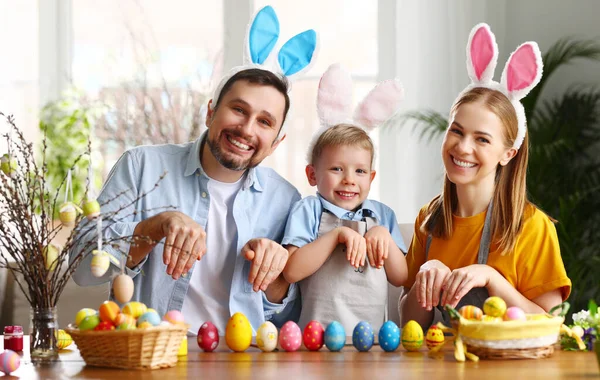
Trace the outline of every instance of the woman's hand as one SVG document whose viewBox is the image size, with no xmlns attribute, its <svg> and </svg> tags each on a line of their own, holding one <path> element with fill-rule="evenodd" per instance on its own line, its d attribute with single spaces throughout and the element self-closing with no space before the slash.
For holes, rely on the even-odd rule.
<svg viewBox="0 0 600 380">
<path fill-rule="evenodd" d="M 421 266 L 419 271 L 416 276 L 415 282 L 413 286 L 416 292 L 417 303 L 427 310 L 430 311 L 440 303 L 440 294 L 443 286 L 451 273 L 450 269 L 444 264 L 438 260 L 431 260 L 426 262 Z"/>
<path fill-rule="evenodd" d="M 453 270 L 446 280 L 443 286 L 444 294 L 443 293 L 441 304 L 445 305 L 447 304 L 455 308 L 458 303 L 471 289 L 476 288 L 486 287 L 489 283 L 495 271 L 492 267 L 482 264 L 475 264 Z"/>
</svg>

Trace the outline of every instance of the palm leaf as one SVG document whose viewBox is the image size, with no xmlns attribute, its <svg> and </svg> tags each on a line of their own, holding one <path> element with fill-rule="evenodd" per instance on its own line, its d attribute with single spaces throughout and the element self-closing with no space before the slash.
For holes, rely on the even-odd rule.
<svg viewBox="0 0 600 380">
<path fill-rule="evenodd" d="M 436 111 L 429 109 L 431 110 L 419 111 L 413 111 L 407 112 L 398 116 L 391 125 L 395 127 L 403 127 L 408 123 L 412 122 L 412 127 L 413 133 L 417 128 L 421 128 L 420 135 L 419 134 L 420 139 L 425 139 L 430 142 L 432 140 L 445 132 L 448 126 L 448 117 Z"/>
</svg>

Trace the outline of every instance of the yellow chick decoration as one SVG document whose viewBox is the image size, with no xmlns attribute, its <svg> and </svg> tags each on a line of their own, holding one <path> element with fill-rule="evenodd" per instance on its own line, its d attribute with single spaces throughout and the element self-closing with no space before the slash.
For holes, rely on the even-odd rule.
<svg viewBox="0 0 600 380">
<path fill-rule="evenodd" d="M 229 320 L 226 326 L 225 337 L 227 346 L 232 350 L 236 352 L 243 352 L 250 346 L 252 338 L 252 329 L 247 317 L 242 313 L 236 312 Z"/>
<path fill-rule="evenodd" d="M 60 206 L 59 211 L 59 218 L 65 227 L 70 227 L 74 226 L 76 217 L 77 217 L 77 213 L 81 213 L 82 211 L 75 203 L 71 202 L 65 202 Z"/>
<path fill-rule="evenodd" d="M 422 345 L 424 340 L 423 331 L 420 325 L 416 321 L 412 320 L 407 322 L 402 329 L 401 339 L 403 347 L 408 351 L 418 351 Z"/>
</svg>

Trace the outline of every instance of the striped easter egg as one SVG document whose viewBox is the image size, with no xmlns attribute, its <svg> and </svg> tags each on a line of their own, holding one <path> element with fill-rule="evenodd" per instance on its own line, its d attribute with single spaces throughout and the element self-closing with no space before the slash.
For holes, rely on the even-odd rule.
<svg viewBox="0 0 600 380">
<path fill-rule="evenodd" d="M 20 356 L 16 352 L 6 349 L 0 356 L 0 370 L 7 375 L 15 371 L 19 368 L 20 364 Z"/>
<path fill-rule="evenodd" d="M 483 311 L 479 308 L 475 306 L 471 305 L 465 305 L 459 309 L 459 312 L 462 317 L 469 320 L 481 320 L 483 316 Z"/>
<path fill-rule="evenodd" d="M 147 312 L 147 306 L 144 304 L 140 302 L 134 301 L 132 301 L 125 304 L 122 309 L 122 313 L 130 315 L 136 318 L 140 317 L 143 314 Z"/>
</svg>

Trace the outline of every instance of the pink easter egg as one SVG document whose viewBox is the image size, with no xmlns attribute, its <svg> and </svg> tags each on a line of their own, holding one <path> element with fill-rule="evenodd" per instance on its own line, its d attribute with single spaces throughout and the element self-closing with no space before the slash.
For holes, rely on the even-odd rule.
<svg viewBox="0 0 600 380">
<path fill-rule="evenodd" d="M 214 351 L 217 347 L 219 342 L 219 335 L 218 330 L 212 322 L 208 321 L 201 325 L 199 329 L 197 337 L 198 346 L 205 352 L 210 352 Z"/>
<path fill-rule="evenodd" d="M 302 333 L 300 327 L 296 323 L 292 321 L 287 321 L 282 327 L 279 334 L 279 343 L 282 348 L 286 351 L 291 352 L 298 350 L 302 343 Z"/>
<path fill-rule="evenodd" d="M 15 371 L 19 368 L 20 364 L 20 356 L 15 352 L 8 349 L 0 354 L 0 370 L 7 375 Z"/>
<path fill-rule="evenodd" d="M 524 311 L 520 308 L 515 306 L 514 306 L 507 308 L 507 309 L 504 316 L 504 320 L 507 321 L 515 320 L 524 321 L 526 320 L 526 315 Z"/>
<path fill-rule="evenodd" d="M 180 311 L 176 310 L 170 310 L 164 315 L 163 320 L 169 322 L 173 324 L 183 324 L 185 323 L 183 315 Z"/>
<path fill-rule="evenodd" d="M 325 331 L 321 324 L 315 320 L 311 320 L 306 326 L 304 330 L 303 337 L 303 341 L 306 348 L 311 351 L 317 351 L 323 346 L 324 342 L 324 333 Z"/>
</svg>

